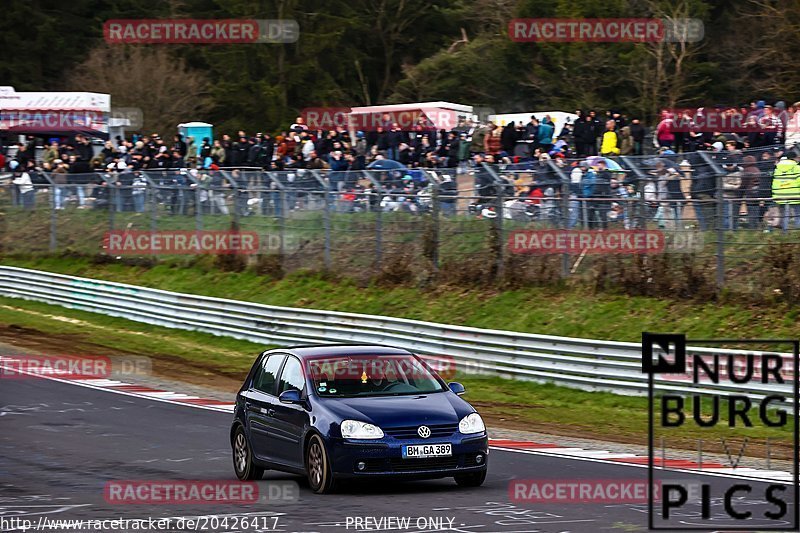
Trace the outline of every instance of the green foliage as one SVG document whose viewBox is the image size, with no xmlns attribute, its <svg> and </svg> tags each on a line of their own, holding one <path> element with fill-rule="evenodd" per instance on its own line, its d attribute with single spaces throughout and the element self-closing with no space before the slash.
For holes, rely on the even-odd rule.
<svg viewBox="0 0 800 533">
<path fill-rule="evenodd" d="M 495 108 L 499 111 L 522 111 L 537 108 L 617 107 L 650 119 L 659 106 L 725 103 L 735 104 L 761 97 L 790 99 L 800 88 L 800 76 L 794 66 L 799 42 L 792 37 L 800 17 L 799 3 L 755 0 L 440 0 L 186 0 L 155 3 L 143 0 L 118 0 L 112 3 L 76 0 L 66 9 L 56 0 L 13 2 L 4 9 L 0 45 L 5 52 L 0 60 L 0 80 L 21 90 L 69 90 L 70 73 L 103 44 L 103 21 L 114 18 L 212 18 L 295 19 L 300 27 L 300 41 L 290 44 L 169 46 L 169 52 L 211 81 L 210 103 L 194 119 L 211 121 L 219 131 L 276 129 L 289 123 L 302 108 L 325 105 L 362 105 L 439 99 Z M 583 17 L 654 17 L 687 16 L 705 21 L 705 39 L 682 50 L 673 45 L 617 43 L 515 43 L 507 37 L 507 24 L 512 18 Z M 138 107 L 147 108 L 148 87 L 144 86 Z M 674 53 L 685 54 L 678 62 Z"/>
</svg>

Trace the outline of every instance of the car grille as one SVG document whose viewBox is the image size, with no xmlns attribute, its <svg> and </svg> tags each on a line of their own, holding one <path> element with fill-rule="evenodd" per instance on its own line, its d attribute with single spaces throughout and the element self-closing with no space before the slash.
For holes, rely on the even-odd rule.
<svg viewBox="0 0 800 533">
<path fill-rule="evenodd" d="M 420 425 L 427 425 L 431 431 L 431 434 L 429 438 L 438 438 L 449 437 L 458 430 L 458 424 L 439 424 L 433 425 L 421 424 L 414 426 L 409 426 L 390 428 L 383 428 L 385 434 L 389 435 L 397 439 L 419 439 L 420 437 L 417 431 Z"/>
<path fill-rule="evenodd" d="M 364 459 L 367 468 L 361 472 L 408 472 L 438 470 L 445 470 L 458 468 L 462 455 L 455 455 L 450 457 L 405 459 L 401 458 L 379 459 Z"/>
</svg>

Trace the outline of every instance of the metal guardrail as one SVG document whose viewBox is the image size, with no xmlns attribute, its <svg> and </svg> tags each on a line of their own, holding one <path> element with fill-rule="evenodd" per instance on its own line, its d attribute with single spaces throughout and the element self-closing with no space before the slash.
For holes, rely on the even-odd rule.
<svg viewBox="0 0 800 533">
<path fill-rule="evenodd" d="M 0 265 L 0 296 L 25 299 L 167 327 L 199 331 L 261 343 L 284 345 L 341 342 L 377 343 L 404 347 L 417 353 L 452 358 L 460 370 L 504 377 L 542 381 L 588 390 L 604 390 L 622 394 L 644 394 L 647 389 L 646 375 L 641 372 L 641 344 L 533 334 L 468 327 L 373 315 L 274 306 L 160 290 L 145 287 Z M 750 382 L 745 388 L 727 383 L 694 385 L 689 381 L 656 377 L 657 389 L 685 393 L 714 392 L 719 394 L 746 393 L 756 400 L 777 392 L 791 398 L 793 391 L 791 382 L 781 385 Z M 688 352 L 704 355 L 749 353 L 741 350 L 690 347 Z M 776 352 L 748 351 L 757 355 L 771 354 Z M 791 354 L 780 354 L 791 365 Z"/>
</svg>

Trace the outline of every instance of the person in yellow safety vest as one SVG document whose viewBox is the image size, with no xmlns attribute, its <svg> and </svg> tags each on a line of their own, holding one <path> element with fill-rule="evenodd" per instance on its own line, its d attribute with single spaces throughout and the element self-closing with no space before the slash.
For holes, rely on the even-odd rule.
<svg viewBox="0 0 800 533">
<path fill-rule="evenodd" d="M 798 227 L 798 222 L 800 218 L 800 165 L 797 160 L 800 159 L 800 152 L 797 152 L 790 157 L 784 157 L 778 162 L 773 173 L 772 190 L 773 199 L 781 210 L 782 226 L 784 230 L 788 229 L 790 217 L 794 227 Z"/>
<path fill-rule="evenodd" d="M 616 124 L 614 120 L 608 120 L 606 123 L 606 130 L 602 137 L 600 152 L 602 156 L 616 156 L 620 155 L 620 138 L 615 130 Z"/>
</svg>

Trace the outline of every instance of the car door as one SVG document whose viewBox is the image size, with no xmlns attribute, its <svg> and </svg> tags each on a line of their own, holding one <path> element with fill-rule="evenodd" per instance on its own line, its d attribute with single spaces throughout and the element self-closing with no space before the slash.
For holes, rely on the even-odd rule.
<svg viewBox="0 0 800 533">
<path fill-rule="evenodd" d="M 250 440 L 254 455 L 263 461 L 274 461 L 274 451 L 270 445 L 269 434 L 271 430 L 275 404 L 277 403 L 276 396 L 277 377 L 286 357 L 282 354 L 271 354 L 264 357 L 261 366 L 256 373 L 250 388 L 246 393 L 245 402 L 245 409 L 250 435 Z"/>
<path fill-rule="evenodd" d="M 302 468 L 303 462 L 302 440 L 304 433 L 310 422 L 310 413 L 307 405 L 293 404 L 287 404 L 276 401 L 274 408 L 273 425 L 274 431 L 269 434 L 278 461 L 287 465 Z M 302 396 L 306 397 L 306 388 L 305 377 L 301 361 L 293 356 L 288 356 L 277 382 L 277 396 L 288 390 L 299 390 Z"/>
</svg>

